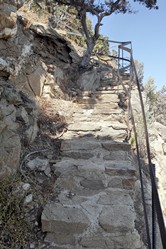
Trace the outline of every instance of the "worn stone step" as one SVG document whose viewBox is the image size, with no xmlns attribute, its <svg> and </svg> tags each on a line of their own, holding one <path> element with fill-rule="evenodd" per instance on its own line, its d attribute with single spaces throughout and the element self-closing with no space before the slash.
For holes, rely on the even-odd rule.
<svg viewBox="0 0 166 249">
<path fill-rule="evenodd" d="M 82 169 L 78 171 L 73 169 L 74 170 L 69 171 L 68 169 L 68 175 L 66 169 L 66 173 L 61 176 L 60 176 L 56 182 L 55 187 L 56 188 L 62 189 L 67 191 L 68 192 L 72 191 L 71 192 L 83 195 L 88 195 L 90 196 L 94 194 L 98 194 L 99 192 L 106 191 L 108 188 L 112 190 L 114 189 L 129 190 L 133 190 L 135 187 L 135 185 L 137 178 L 130 170 L 122 171 L 126 173 L 123 175 L 116 175 L 115 173 L 106 177 L 105 178 L 102 170 L 96 171 L 91 169 L 86 171 Z M 58 173 L 58 169 L 54 172 Z M 85 176 L 82 176 L 84 172 Z M 85 193 L 87 190 L 86 194 Z"/>
<path fill-rule="evenodd" d="M 96 162 L 96 160 L 92 161 L 87 161 L 81 158 L 80 160 L 71 158 L 73 159 L 64 158 L 63 160 L 53 166 L 55 175 L 59 176 L 55 184 L 61 186 L 61 188 L 71 190 L 77 191 L 77 189 L 82 189 L 79 187 L 89 188 L 89 190 L 96 190 L 103 189 L 111 187 L 112 188 L 117 188 L 132 189 L 134 186 L 136 178 L 137 180 L 137 175 L 135 167 L 131 163 L 131 162 L 126 160 L 122 161 L 105 162 L 101 161 Z"/>
<path fill-rule="evenodd" d="M 127 130 L 128 127 L 127 126 L 125 123 L 115 122 L 117 121 L 112 122 L 108 121 L 102 121 L 102 120 L 98 122 L 91 121 L 77 122 L 78 123 L 74 122 L 74 121 L 69 124 L 68 125 L 68 130 L 71 131 L 98 131 L 102 129 L 112 128 L 116 130 Z"/>
<path fill-rule="evenodd" d="M 70 140 L 80 138 L 85 138 L 89 139 L 94 138 L 99 139 L 104 141 L 105 140 L 110 140 L 110 141 L 114 140 L 116 142 L 122 142 L 126 141 L 127 135 L 127 131 L 123 129 L 124 130 L 116 130 L 111 127 L 110 127 L 106 129 L 102 129 L 99 131 L 80 131 L 74 130 L 70 131 L 70 130 L 65 133 L 64 132 L 63 139 Z"/>
<path fill-rule="evenodd" d="M 107 121 L 111 122 L 116 121 L 122 123 L 126 123 L 126 116 L 123 114 L 113 114 L 106 116 L 108 115 L 93 115 L 93 112 L 91 115 L 84 113 L 85 114 L 81 113 L 83 114 L 77 113 L 79 114 L 75 113 L 72 116 L 73 121 L 75 122 L 82 121 L 86 121 L 91 122 L 93 119 L 93 123 L 94 121 L 98 121 L 99 123 L 99 119 L 101 121 Z"/>
<path fill-rule="evenodd" d="M 61 156 L 66 157 L 70 157 L 76 159 L 89 159 L 94 157 L 97 159 L 95 160 L 102 158 L 101 159 L 105 161 L 109 161 L 118 160 L 116 161 L 125 160 L 131 160 L 131 158 L 130 145 L 121 143 L 120 142 L 118 146 L 118 141 L 117 143 L 112 141 L 102 142 L 102 138 L 101 140 L 98 139 L 94 140 L 94 137 L 92 138 L 89 137 L 89 139 L 79 137 L 81 138 L 77 139 L 75 136 L 75 138 L 62 141 L 61 146 Z"/>
<path fill-rule="evenodd" d="M 106 129 L 110 127 L 111 127 L 116 130 L 123 130 L 124 128 L 124 130 L 128 128 L 126 124 L 127 123 L 123 123 L 115 121 L 102 121 L 101 119 L 100 123 L 101 127 Z"/>
<path fill-rule="evenodd" d="M 121 109 L 118 109 L 114 108 L 116 109 L 107 108 L 107 109 L 103 107 L 104 108 L 98 108 L 97 110 L 96 106 L 93 110 L 92 114 L 95 115 L 105 115 L 118 114 L 116 115 L 121 114 L 125 112 Z"/>
<path fill-rule="evenodd" d="M 63 157 L 61 161 L 54 164 L 54 168 L 62 173 L 65 172 L 69 173 L 70 169 L 71 171 L 71 175 L 74 169 L 74 173 L 76 174 L 76 170 L 80 172 L 84 172 L 84 175 L 86 175 L 85 171 L 88 171 L 88 173 L 94 171 L 98 172 L 101 171 L 105 172 L 106 169 L 115 169 L 120 170 L 118 169 L 129 170 L 136 170 L 131 161 L 129 160 L 121 160 L 103 161 L 102 158 L 97 161 L 95 160 L 89 160 L 88 162 L 84 159 L 77 160 L 77 159 L 70 158 L 66 157 Z"/>
<path fill-rule="evenodd" d="M 133 248 L 132 249 L 146 248 L 144 247 L 140 247 L 141 244 L 140 237 L 137 231 L 133 231 L 125 234 L 121 234 L 119 233 L 118 235 L 114 234 L 102 236 L 101 235 L 93 236 L 86 236 L 81 239 L 80 244 L 84 247 L 79 247 L 79 249 L 87 248 L 92 249 L 106 249 L 108 248 L 113 249 L 118 248 L 129 249 Z M 72 249 L 77 249 L 73 247 Z"/>
<path fill-rule="evenodd" d="M 114 238 L 116 233 L 118 232 L 118 237 L 121 236 L 127 240 L 129 235 L 133 234 L 135 218 L 133 201 L 129 191 L 123 190 L 108 189 L 105 193 L 101 191 L 97 194 L 89 196 L 81 196 L 76 194 L 70 195 L 66 191 L 62 191 L 57 198 L 57 202 L 51 202 L 46 205 L 42 214 L 41 220 L 42 222 L 42 230 L 48 233 L 46 239 L 49 241 L 53 242 L 57 245 L 63 246 L 67 246 L 67 248 L 82 248 L 81 246 L 88 248 L 97 248 L 96 239 L 99 235 L 101 241 L 108 241 L 109 249 L 115 239 L 116 244 L 118 240 Z M 135 235 L 133 239 L 137 239 Z M 102 243 L 100 243 L 102 249 Z M 121 241 L 122 237 L 119 242 Z"/>
<path fill-rule="evenodd" d="M 123 129 L 124 130 L 116 130 L 111 127 L 109 128 L 98 131 L 69 131 L 65 133 L 64 132 L 63 139 L 70 140 L 80 138 L 88 138 L 86 139 L 94 138 L 99 139 L 104 141 L 105 140 L 110 140 L 110 141 L 114 140 L 116 142 L 122 142 L 126 141 L 127 135 L 127 131 Z"/>
<path fill-rule="evenodd" d="M 87 97 L 100 96 L 106 94 L 108 94 L 113 95 L 111 94 L 116 95 L 117 95 L 116 90 L 116 89 L 111 88 L 108 90 L 103 90 L 103 88 L 100 89 L 102 90 L 98 90 L 97 88 L 97 90 L 92 92 L 93 91 L 84 91 L 77 97 L 84 97 L 89 96 Z"/>
<path fill-rule="evenodd" d="M 63 151 L 61 154 L 62 157 L 67 157 L 77 159 L 84 159 L 88 160 L 94 157 L 94 153 L 92 152 L 85 151 L 79 150 L 81 151 Z"/>
<path fill-rule="evenodd" d="M 95 131 L 99 131 L 101 128 L 101 126 L 98 122 L 98 125 L 95 121 L 95 123 L 91 122 L 81 122 L 76 123 L 72 123 L 68 125 L 68 130 L 71 131 L 93 131 L 91 132 Z"/>
<path fill-rule="evenodd" d="M 73 139 L 73 140 L 62 141 L 61 145 L 61 149 L 62 151 L 69 150 L 86 150 L 88 151 L 93 150 L 97 148 L 102 148 L 102 146 L 100 142 L 96 140 L 90 139 L 92 140 L 82 139 Z"/>
<path fill-rule="evenodd" d="M 77 234 L 83 233 L 88 227 L 90 223 L 90 222 L 88 218 L 80 208 L 70 207 L 64 207 L 62 204 L 58 203 L 50 203 L 45 206 L 44 212 L 42 214 L 42 229 L 44 232 L 63 233 L 72 235 Z"/>
<path fill-rule="evenodd" d="M 108 142 L 107 140 L 103 141 L 98 139 L 92 138 L 86 139 L 88 138 L 78 138 L 80 139 L 66 140 L 62 141 L 61 144 L 61 149 L 62 151 L 67 150 L 93 150 L 99 148 L 100 150 L 103 148 L 111 152 L 116 151 L 116 153 L 120 151 L 122 151 L 125 153 L 129 151 L 130 151 L 131 147 L 130 144 L 126 143 L 111 141 L 109 140 Z"/>
<path fill-rule="evenodd" d="M 104 109 L 108 110 L 117 109 L 119 108 L 118 103 L 111 102 L 109 103 L 97 103 L 93 104 L 89 103 L 83 104 L 79 104 L 79 106 L 83 109 Z"/>
<path fill-rule="evenodd" d="M 97 89 L 97 91 L 101 91 L 99 92 L 106 91 L 122 91 L 120 90 L 124 91 L 124 89 L 122 85 L 117 83 L 117 85 L 115 86 L 102 86 Z M 123 81 L 123 85 L 124 85 L 126 89 L 130 87 L 129 86 L 128 81 L 124 82 Z"/>
<path fill-rule="evenodd" d="M 105 150 L 114 151 L 120 151 L 118 150 L 126 151 L 130 151 L 131 149 L 131 145 L 128 143 L 123 142 L 125 143 L 117 143 L 113 141 L 103 141 L 102 144 L 103 148 L 107 149 Z"/>
<path fill-rule="evenodd" d="M 108 181 L 108 187 L 112 188 L 121 189 L 131 190 L 135 189 L 135 185 L 137 178 L 135 177 L 124 176 L 120 175 L 121 176 L 117 176 L 113 175 L 115 176 L 110 177 Z"/>
<path fill-rule="evenodd" d="M 97 104 L 98 103 L 102 104 L 105 103 L 109 103 L 113 102 L 114 103 L 118 103 L 119 101 L 118 95 L 116 94 L 106 94 L 98 95 L 100 94 L 96 95 L 95 93 L 95 95 L 88 97 L 90 96 L 86 96 L 78 97 L 77 99 L 77 103 L 93 104 Z"/>
<path fill-rule="evenodd" d="M 91 131 L 84 132 L 86 131 L 69 131 L 71 130 L 67 131 L 67 132 L 63 134 L 63 139 L 66 140 L 70 140 L 78 138 L 77 139 L 79 138 L 77 137 L 81 138 L 85 138 L 86 136 L 87 140 L 89 138 L 96 137 L 94 133 L 93 135 Z"/>
<path fill-rule="evenodd" d="M 109 162 L 106 166 L 105 164 L 105 173 L 109 175 L 110 176 L 119 176 L 136 177 L 137 175 L 137 173 L 136 168 L 132 167 L 132 165 L 126 160 L 122 161 L 118 161 L 120 162 L 114 160 L 113 162 Z"/>
<path fill-rule="evenodd" d="M 115 129 L 111 127 L 103 127 L 100 131 L 96 131 L 95 136 L 99 139 L 103 139 L 103 140 L 107 139 L 108 140 L 112 140 L 116 141 L 121 142 L 125 141 L 127 136 L 127 130 L 125 129 Z"/>
</svg>

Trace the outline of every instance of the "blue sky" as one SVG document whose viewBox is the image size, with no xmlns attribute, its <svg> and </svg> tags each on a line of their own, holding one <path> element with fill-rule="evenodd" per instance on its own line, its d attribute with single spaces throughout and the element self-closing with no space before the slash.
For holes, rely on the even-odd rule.
<svg viewBox="0 0 166 249">
<path fill-rule="evenodd" d="M 143 6 L 132 1 L 132 6 L 140 12 L 133 14 L 120 14 L 116 15 L 114 14 L 102 20 L 103 25 L 101 28 L 101 34 L 108 36 L 110 40 L 127 41 L 132 41 L 134 59 L 144 63 L 144 81 L 145 83 L 150 75 L 155 81 L 155 85 L 159 88 L 166 84 L 166 0 L 158 0 L 159 10 L 149 10 Z"/>
</svg>

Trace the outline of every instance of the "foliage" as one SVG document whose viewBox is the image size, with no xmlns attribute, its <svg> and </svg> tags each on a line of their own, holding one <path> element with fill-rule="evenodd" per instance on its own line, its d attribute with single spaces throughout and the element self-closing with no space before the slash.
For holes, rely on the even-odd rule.
<svg viewBox="0 0 166 249">
<path fill-rule="evenodd" d="M 156 88 L 154 79 L 152 77 L 148 77 L 150 78 L 148 79 L 146 84 L 145 85 L 145 89 L 146 95 L 150 104 L 150 108 L 152 108 L 154 105 L 155 104 L 157 95 L 156 96 L 155 90 Z"/>
<path fill-rule="evenodd" d="M 164 125 L 166 125 L 166 87 L 163 86 L 160 90 L 156 92 L 156 99 L 155 103 L 153 107 L 153 111 L 154 119 L 158 122 L 159 122 Z"/>
<path fill-rule="evenodd" d="M 105 55 L 109 55 L 110 53 L 109 44 L 108 39 L 109 41 L 108 37 L 101 35 L 100 35 L 98 40 L 97 40 L 96 44 L 94 48 L 94 53 L 100 53 Z"/>
<path fill-rule="evenodd" d="M 116 14 L 121 13 L 125 14 L 126 13 L 132 13 L 133 11 L 130 5 L 130 2 L 126 0 L 106 0 L 102 1 L 92 0 L 35 0 L 38 4 L 44 2 L 47 7 L 49 12 L 52 11 L 53 13 L 56 8 L 56 4 L 72 7 L 76 10 L 77 16 L 77 17 L 80 21 L 83 31 L 85 35 L 85 40 L 87 48 L 85 53 L 82 59 L 81 64 L 82 67 L 86 67 L 89 63 L 90 57 L 98 39 L 99 39 L 100 35 L 99 33 L 100 31 L 100 26 L 102 25 L 102 21 L 104 17 L 109 16 L 114 13 Z M 134 2 L 138 2 L 146 7 L 150 9 L 153 8 L 157 8 L 157 0 L 133 0 Z M 96 16 L 97 20 L 95 25 L 94 27 L 93 34 L 89 28 L 88 29 L 87 15 L 88 13 L 92 15 Z"/>
<path fill-rule="evenodd" d="M 156 88 L 154 79 L 151 77 L 150 77 L 145 85 L 145 90 L 147 98 L 147 100 L 146 100 L 149 106 L 149 115 L 151 122 L 155 121 L 159 122 L 164 125 L 166 125 L 166 118 L 165 120 L 166 114 L 166 87 L 163 86 L 160 90 L 156 91 Z"/>
</svg>

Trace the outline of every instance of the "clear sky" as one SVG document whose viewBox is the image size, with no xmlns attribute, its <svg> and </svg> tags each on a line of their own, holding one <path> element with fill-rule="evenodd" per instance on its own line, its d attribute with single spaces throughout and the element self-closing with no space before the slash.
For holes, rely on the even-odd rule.
<svg viewBox="0 0 166 249">
<path fill-rule="evenodd" d="M 132 6 L 136 8 L 133 8 L 139 11 L 139 12 L 135 14 L 114 14 L 110 16 L 103 19 L 103 25 L 100 33 L 104 35 L 109 37 L 110 40 L 125 41 L 132 41 L 134 59 L 144 63 L 144 84 L 150 75 L 155 81 L 155 85 L 159 88 L 166 84 L 166 0 L 158 0 L 159 10 L 150 10 L 139 4 L 132 2 Z"/>
</svg>

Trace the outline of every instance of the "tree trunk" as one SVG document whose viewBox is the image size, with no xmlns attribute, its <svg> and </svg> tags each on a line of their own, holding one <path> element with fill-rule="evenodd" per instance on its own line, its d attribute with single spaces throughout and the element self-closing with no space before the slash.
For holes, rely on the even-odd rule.
<svg viewBox="0 0 166 249">
<path fill-rule="evenodd" d="M 86 68 L 88 66 L 90 59 L 92 53 L 95 45 L 96 44 L 96 40 L 95 42 L 94 38 L 90 37 L 86 42 L 87 44 L 87 48 L 82 58 L 81 65 L 81 67 Z"/>
</svg>

